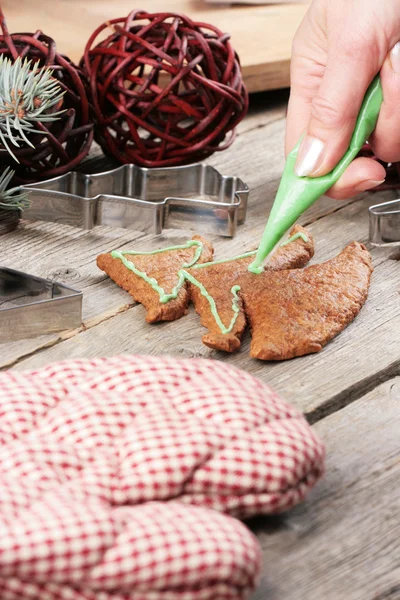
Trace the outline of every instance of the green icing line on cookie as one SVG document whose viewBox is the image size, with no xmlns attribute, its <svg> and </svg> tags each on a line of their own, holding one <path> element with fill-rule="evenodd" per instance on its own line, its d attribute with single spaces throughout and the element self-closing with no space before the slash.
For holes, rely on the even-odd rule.
<svg viewBox="0 0 400 600">
<path fill-rule="evenodd" d="M 218 313 L 215 300 L 209 293 L 203 284 L 197 280 L 194 276 L 185 271 L 181 271 L 185 278 L 199 289 L 202 295 L 206 298 L 209 303 L 211 312 L 222 334 L 226 334 L 231 332 L 237 320 L 240 310 L 238 293 L 240 290 L 240 286 L 236 285 L 231 288 L 231 292 L 233 296 L 232 307 L 234 314 L 228 327 L 224 325 Z"/>
<path fill-rule="evenodd" d="M 309 242 L 309 238 L 302 232 L 298 232 L 292 236 L 287 240 L 281 244 L 281 247 L 284 246 L 301 238 L 305 243 L 308 243 Z"/>
<path fill-rule="evenodd" d="M 202 242 L 195 240 L 191 240 L 182 245 L 172 246 L 164 249 L 146 252 L 125 251 L 127 252 L 115 251 L 110 252 L 112 257 L 121 260 L 124 266 L 148 283 L 159 295 L 161 303 L 166 303 L 172 299 L 176 299 L 185 279 L 181 271 L 179 273 L 178 283 L 169 294 L 165 293 L 165 290 L 160 286 L 155 278 L 148 276 L 145 272 L 140 270 L 129 260 L 124 255 L 137 256 L 146 256 L 154 255 L 173 250 L 187 249 L 194 246 L 198 246 L 193 258 L 190 262 L 182 264 L 184 268 L 192 267 L 197 261 L 201 255 L 203 248 Z"/>
<path fill-rule="evenodd" d="M 195 264 L 192 268 L 195 269 L 199 269 L 210 266 L 215 265 L 231 262 L 237 260 L 243 259 L 256 254 L 257 250 L 249 252 L 248 252 L 238 256 L 231 258 L 222 259 L 215 261 L 208 262 L 199 264 Z"/>
<path fill-rule="evenodd" d="M 201 269 L 209 266 L 227 263 L 247 258 L 248 257 L 253 256 L 257 253 L 257 249 L 231 258 L 222 259 L 215 261 L 208 262 L 199 264 L 194 264 L 193 269 Z M 287 240 L 281 244 L 282 247 L 301 238 L 305 243 L 308 243 L 309 239 L 303 232 L 298 232 L 292 236 Z"/>
<path fill-rule="evenodd" d="M 129 255 L 146 256 L 155 255 L 163 253 L 170 251 L 183 249 L 187 249 L 194 246 L 197 246 L 197 248 L 193 258 L 189 263 L 184 263 L 182 267 L 187 268 L 192 267 L 199 259 L 202 253 L 203 247 L 203 243 L 197 240 L 188 240 L 185 244 L 172 246 L 157 250 L 144 252 L 136 251 L 121 251 L 123 252 L 115 251 L 111 252 L 112 257 L 115 252 L 124 255 Z"/>
</svg>

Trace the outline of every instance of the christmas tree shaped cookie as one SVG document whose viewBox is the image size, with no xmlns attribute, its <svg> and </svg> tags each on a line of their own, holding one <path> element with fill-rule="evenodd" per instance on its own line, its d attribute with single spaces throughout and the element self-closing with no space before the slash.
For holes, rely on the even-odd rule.
<svg viewBox="0 0 400 600">
<path fill-rule="evenodd" d="M 146 319 L 149 323 L 179 319 L 186 312 L 189 301 L 188 285 L 181 272 L 185 268 L 189 268 L 195 264 L 212 260 L 213 254 L 213 248 L 208 242 L 199 236 L 194 236 L 193 239 L 184 244 L 150 252 L 128 252 L 116 251 L 98 256 L 97 261 L 98 267 L 105 272 L 121 287 L 131 294 L 136 301 L 142 304 L 147 309 Z"/>
<path fill-rule="evenodd" d="M 371 257 L 367 249 L 361 244 L 354 242 L 346 247 L 338 256 L 324 263 L 301 269 L 264 272 L 247 281 L 241 290 L 241 296 L 252 333 L 250 355 L 261 360 L 282 360 L 317 352 L 346 327 L 358 314 L 367 298 L 372 270 Z"/>
<path fill-rule="evenodd" d="M 255 251 L 231 259 L 213 262 L 209 264 L 197 264 L 186 270 L 189 282 L 191 298 L 196 310 L 200 316 L 202 325 L 210 331 L 203 336 L 202 342 L 210 347 L 228 352 L 236 351 L 240 347 L 242 335 L 246 327 L 246 319 L 242 299 L 242 289 L 252 285 L 257 277 L 248 271 L 248 266 L 254 259 Z M 289 241 L 277 249 L 270 259 L 266 266 L 267 270 L 295 269 L 305 266 L 314 255 L 314 243 L 311 237 L 304 228 L 296 225 L 290 233 Z"/>
</svg>

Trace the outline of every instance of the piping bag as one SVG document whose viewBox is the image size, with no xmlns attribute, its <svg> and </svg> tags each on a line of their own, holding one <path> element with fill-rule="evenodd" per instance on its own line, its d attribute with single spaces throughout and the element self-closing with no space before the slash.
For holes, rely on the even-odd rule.
<svg viewBox="0 0 400 600">
<path fill-rule="evenodd" d="M 264 270 L 263 261 L 273 250 L 286 232 L 308 208 L 336 183 L 350 164 L 355 158 L 375 128 L 383 100 L 383 96 L 380 78 L 378 75 L 368 89 L 363 101 L 349 147 L 344 156 L 332 171 L 325 176 L 313 178 L 296 176 L 294 170 L 298 153 L 302 138 L 297 144 L 293 151 L 288 155 L 282 179 L 254 261 L 248 267 L 249 271 L 258 274 Z"/>
</svg>

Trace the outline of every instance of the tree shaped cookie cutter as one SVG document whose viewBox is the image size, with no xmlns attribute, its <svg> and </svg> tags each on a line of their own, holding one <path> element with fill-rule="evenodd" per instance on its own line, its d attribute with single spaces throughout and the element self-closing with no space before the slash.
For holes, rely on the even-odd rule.
<svg viewBox="0 0 400 600">
<path fill-rule="evenodd" d="M 395 200 L 374 205 L 369 208 L 370 243 L 376 246 L 393 246 L 400 245 L 400 199 Z"/>
<path fill-rule="evenodd" d="M 73 172 L 42 182 L 23 186 L 23 190 L 29 192 L 30 208 L 23 211 L 22 218 L 30 220 L 40 220 L 57 222 L 89 230 L 99 225 L 103 225 L 160 234 L 164 228 L 181 229 L 194 229 L 198 232 L 212 233 L 227 237 L 234 237 L 237 226 L 245 222 L 249 187 L 238 178 L 223 176 L 213 167 L 201 163 L 193 165 L 179 167 L 148 169 L 129 164 L 98 174 L 87 174 Z"/>
<path fill-rule="evenodd" d="M 82 319 L 82 292 L 60 283 L 44 279 L 11 269 L 0 267 L 0 343 L 9 342 L 64 330 L 80 327 Z"/>
</svg>

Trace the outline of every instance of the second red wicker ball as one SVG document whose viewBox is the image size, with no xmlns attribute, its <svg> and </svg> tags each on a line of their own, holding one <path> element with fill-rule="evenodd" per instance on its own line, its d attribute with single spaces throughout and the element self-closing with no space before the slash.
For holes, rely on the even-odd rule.
<svg viewBox="0 0 400 600">
<path fill-rule="evenodd" d="M 248 96 L 243 82 L 238 58 L 229 41 L 229 37 L 211 25 L 196 23 L 184 16 L 171 13 L 148 14 L 142 11 L 134 11 L 123 19 L 115 19 L 100 26 L 89 39 L 82 62 L 85 71 L 89 78 L 97 128 L 97 138 L 104 151 L 124 163 L 133 163 L 147 167 L 160 167 L 191 163 L 205 158 L 217 150 L 222 150 L 232 143 L 234 128 L 247 112 Z M 94 40 L 109 27 L 112 32 L 96 46 Z"/>
</svg>

